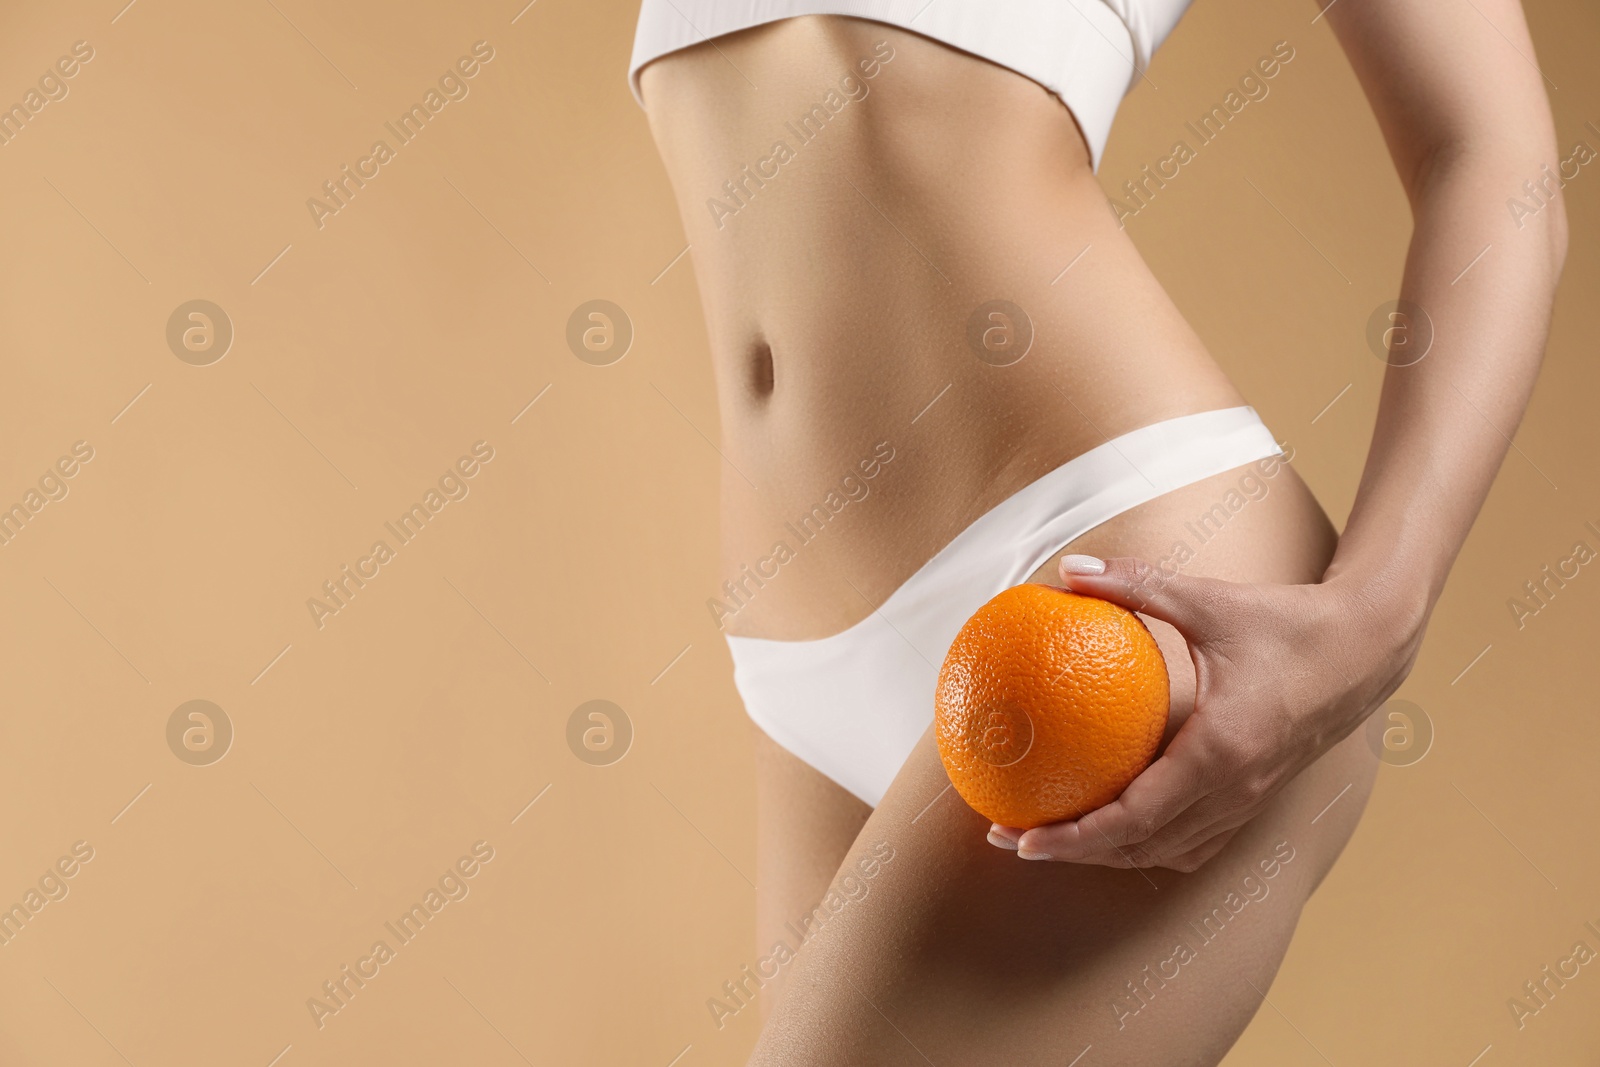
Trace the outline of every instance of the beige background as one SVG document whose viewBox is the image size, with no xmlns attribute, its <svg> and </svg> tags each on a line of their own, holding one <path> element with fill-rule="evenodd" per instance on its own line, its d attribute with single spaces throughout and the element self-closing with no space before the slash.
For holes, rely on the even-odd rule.
<svg viewBox="0 0 1600 1067">
<path fill-rule="evenodd" d="M 0 104 L 19 99 L 76 40 L 95 55 L 0 153 L 4 254 L 0 256 L 0 504 L 9 507 L 80 439 L 95 455 L 1 552 L 0 907 L 20 900 L 58 858 L 86 840 L 95 854 L 0 952 L 0 1063 L 19 1064 L 585 1063 L 695 1066 L 741 1063 L 757 1032 L 752 1012 L 718 1032 L 704 1004 L 752 955 L 752 770 L 727 658 L 703 603 L 715 588 L 716 412 L 691 264 L 675 210 L 625 74 L 635 8 L 631 1 L 377 5 L 177 0 L 12 5 L 0 29 Z M 1506 601 L 1600 522 L 1593 401 L 1600 162 L 1567 188 L 1573 241 L 1542 382 L 1404 691 L 1436 724 L 1435 747 L 1418 765 L 1385 769 L 1361 831 L 1309 909 L 1277 983 L 1229 1065 L 1449 1064 L 1593 1064 L 1600 1038 L 1600 966 L 1587 967 L 1519 1033 L 1506 1001 L 1600 922 L 1594 651 L 1600 582 L 1587 568 L 1519 632 Z M 1109 191 L 1154 160 L 1276 40 L 1291 41 L 1297 59 L 1128 227 L 1163 281 L 1340 522 L 1354 493 L 1383 368 L 1363 341 L 1368 314 L 1397 288 L 1409 218 L 1357 85 L 1313 5 L 1202 0 L 1127 102 L 1100 174 Z M 1564 153 L 1578 139 L 1600 149 L 1599 17 L 1591 4 L 1533 0 L 1529 14 Z M 319 631 L 305 604 L 480 439 L 494 460 Z M 480 39 L 494 59 L 321 230 L 305 204 Z M 320 1030 L 305 1004 L 481 839 L 495 859 Z M 579 362 L 563 339 L 571 311 L 595 297 L 620 303 L 637 329 L 627 357 L 605 368 Z M 566 745 L 568 715 L 594 697 L 620 704 L 637 734 L 620 763 L 586 766 Z M 216 702 L 237 731 L 226 757 L 208 767 L 181 763 L 165 740 L 173 709 L 194 698 Z M 166 346 L 168 316 L 197 297 L 225 308 L 237 335 L 221 362 L 191 367 Z"/>
</svg>

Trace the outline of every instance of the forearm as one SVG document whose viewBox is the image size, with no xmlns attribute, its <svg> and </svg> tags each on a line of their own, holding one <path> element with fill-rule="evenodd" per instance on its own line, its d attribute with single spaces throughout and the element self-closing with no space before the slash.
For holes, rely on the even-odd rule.
<svg viewBox="0 0 1600 1067">
<path fill-rule="evenodd" d="M 1466 157 L 1438 168 L 1414 203 L 1416 222 L 1401 289 L 1401 299 L 1421 308 L 1432 325 L 1432 346 L 1420 361 L 1403 367 L 1396 355 L 1387 369 L 1370 452 L 1350 518 L 1324 581 L 1355 582 L 1378 608 L 1420 629 L 1508 451 L 1532 390 L 1546 341 L 1551 301 L 1565 251 L 1565 221 L 1559 197 L 1518 226 L 1505 202 L 1522 191 L 1522 181 L 1541 178 L 1542 152 L 1499 153 L 1490 161 Z M 1409 323 L 1413 345 L 1423 324 Z"/>
</svg>

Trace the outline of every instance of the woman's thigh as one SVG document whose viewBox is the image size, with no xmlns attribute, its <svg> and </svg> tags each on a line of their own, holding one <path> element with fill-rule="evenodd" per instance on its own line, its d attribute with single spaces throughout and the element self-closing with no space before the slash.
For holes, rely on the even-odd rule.
<svg viewBox="0 0 1600 1067">
<path fill-rule="evenodd" d="M 1354 830 L 1377 767 L 1359 734 L 1350 736 L 1292 782 L 1215 857 L 1193 874 L 1025 861 L 986 842 L 987 824 L 951 791 L 929 731 L 849 848 L 833 884 L 836 907 L 785 971 L 787 987 L 752 1062 L 793 1064 L 1064 1063 L 1093 1045 L 1083 1064 L 1215 1064 L 1259 1007 L 1291 938 L 1302 907 Z M 1091 532 L 1063 550 L 1163 560 L 1181 555 L 1185 572 L 1254 582 L 1314 582 L 1331 554 L 1334 533 L 1304 486 L 1286 466 L 1269 479 L 1247 467 L 1167 495 Z M 1182 641 L 1165 625 L 1153 623 L 1172 673 L 1175 720 L 1192 711 L 1194 674 Z"/>
<path fill-rule="evenodd" d="M 808 930 L 816 924 L 814 913 L 873 809 L 769 738 L 752 724 L 756 767 L 757 811 L 757 887 L 756 946 L 759 959 L 781 940 L 793 945 L 798 939 L 793 929 Z M 763 1015 L 770 1010 L 782 992 L 788 969 L 783 967 L 759 989 Z"/>
</svg>

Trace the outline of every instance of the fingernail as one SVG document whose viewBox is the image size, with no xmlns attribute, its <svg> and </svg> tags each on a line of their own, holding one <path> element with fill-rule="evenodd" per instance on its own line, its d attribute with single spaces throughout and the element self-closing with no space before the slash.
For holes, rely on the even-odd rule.
<svg viewBox="0 0 1600 1067">
<path fill-rule="evenodd" d="M 998 834 L 991 831 L 988 835 L 988 842 L 999 848 L 1016 851 L 1018 847 L 1016 843 Z"/>
<path fill-rule="evenodd" d="M 1050 860 L 1054 857 L 1046 853 L 1027 850 L 1018 850 L 1019 857 L 1026 860 Z"/>
<path fill-rule="evenodd" d="M 1094 556 L 1079 554 L 1069 554 L 1061 558 L 1059 566 L 1062 575 L 1096 575 L 1103 574 L 1106 569 L 1105 563 L 1100 559 Z"/>
</svg>

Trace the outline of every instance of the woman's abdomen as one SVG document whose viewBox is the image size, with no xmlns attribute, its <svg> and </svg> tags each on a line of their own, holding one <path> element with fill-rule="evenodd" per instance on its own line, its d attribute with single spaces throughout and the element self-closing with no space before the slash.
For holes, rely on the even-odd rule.
<svg viewBox="0 0 1600 1067">
<path fill-rule="evenodd" d="M 1030 80 L 902 30 L 855 19 L 823 17 L 773 23 L 657 60 L 642 73 L 643 94 L 693 250 L 717 379 L 724 455 L 723 565 L 730 583 L 721 622 L 728 632 L 792 640 L 827 636 L 859 620 L 973 519 L 1030 481 L 1113 436 L 1163 419 L 1242 403 L 1119 228 L 1091 171 L 1083 141 L 1065 107 Z"/>
</svg>

